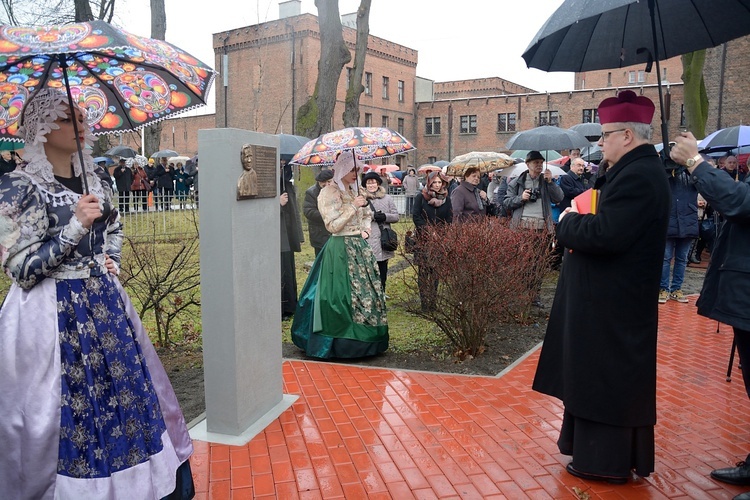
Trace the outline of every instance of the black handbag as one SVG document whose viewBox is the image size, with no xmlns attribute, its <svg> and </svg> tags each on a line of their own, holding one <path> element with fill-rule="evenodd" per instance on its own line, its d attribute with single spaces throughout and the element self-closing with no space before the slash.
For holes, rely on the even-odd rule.
<svg viewBox="0 0 750 500">
<path fill-rule="evenodd" d="M 398 236 L 396 232 L 392 229 L 384 224 L 379 222 L 378 225 L 380 232 L 380 237 L 381 247 L 383 251 L 396 251 L 398 248 Z M 372 203 L 372 202 L 368 200 L 368 203 L 373 211 L 376 212 L 375 208 Z"/>
<path fill-rule="evenodd" d="M 388 227 L 381 223 L 379 223 L 380 234 L 381 240 L 381 246 L 384 251 L 396 251 L 398 248 L 398 236 L 396 232 L 392 229 Z"/>
</svg>

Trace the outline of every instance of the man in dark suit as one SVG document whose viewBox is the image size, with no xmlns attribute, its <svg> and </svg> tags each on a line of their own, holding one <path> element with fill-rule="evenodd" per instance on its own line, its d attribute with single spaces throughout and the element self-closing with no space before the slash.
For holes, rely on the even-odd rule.
<svg viewBox="0 0 750 500">
<path fill-rule="evenodd" d="M 118 206 L 120 213 L 130 213 L 130 194 L 133 177 L 132 170 L 128 167 L 124 158 L 120 158 L 118 164 L 114 170 L 114 176 L 118 194 Z"/>
<path fill-rule="evenodd" d="M 316 183 L 306 190 L 305 197 L 303 204 L 303 212 L 308 221 L 308 228 L 311 246 L 314 247 L 316 257 L 332 234 L 326 229 L 321 215 L 318 209 L 318 196 L 322 188 L 332 181 L 333 177 L 333 171 L 329 169 L 323 169 L 315 177 Z"/>
<path fill-rule="evenodd" d="M 564 194 L 564 198 L 560 203 L 560 209 L 563 210 L 571 206 L 571 200 L 583 192 L 588 188 L 588 180 L 583 177 L 586 163 L 582 158 L 576 158 L 571 162 L 569 171 L 564 175 L 560 176 L 560 186 Z"/>
<path fill-rule="evenodd" d="M 632 470 L 644 478 L 654 471 L 654 428 L 656 421 L 656 359 L 659 286 L 670 205 L 670 193 L 664 166 L 650 140 L 654 104 L 647 98 L 624 90 L 616 97 L 605 99 L 598 108 L 603 133 L 599 141 L 605 159 L 612 165 L 597 182 L 600 195 L 597 214 L 579 214 L 575 203 L 563 212 L 556 229 L 557 241 L 568 250 L 559 279 L 533 386 L 535 390 L 559 398 L 565 406 L 558 445 L 560 452 L 573 457 L 566 469 L 572 476 L 621 484 L 629 480 Z"/>
</svg>

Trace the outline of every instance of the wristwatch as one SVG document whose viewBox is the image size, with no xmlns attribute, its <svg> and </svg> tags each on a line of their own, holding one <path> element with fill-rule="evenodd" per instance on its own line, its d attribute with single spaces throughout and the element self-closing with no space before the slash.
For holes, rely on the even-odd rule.
<svg viewBox="0 0 750 500">
<path fill-rule="evenodd" d="M 687 159 L 685 164 L 687 168 L 691 168 L 693 167 L 697 164 L 703 161 L 701 154 L 697 154 L 697 155 L 691 158 Z"/>
</svg>

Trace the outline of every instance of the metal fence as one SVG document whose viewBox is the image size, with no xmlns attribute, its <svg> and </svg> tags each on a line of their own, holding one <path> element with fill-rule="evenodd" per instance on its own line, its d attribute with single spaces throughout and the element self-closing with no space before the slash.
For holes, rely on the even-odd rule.
<svg viewBox="0 0 750 500">
<path fill-rule="evenodd" d="M 183 200 L 173 197 L 151 193 L 146 197 L 135 196 L 135 193 L 130 193 L 129 197 L 119 197 L 116 193 L 114 199 L 115 205 L 120 213 L 124 236 L 131 238 L 154 238 L 158 240 L 167 240 L 198 236 L 198 205 L 192 194 Z"/>
</svg>

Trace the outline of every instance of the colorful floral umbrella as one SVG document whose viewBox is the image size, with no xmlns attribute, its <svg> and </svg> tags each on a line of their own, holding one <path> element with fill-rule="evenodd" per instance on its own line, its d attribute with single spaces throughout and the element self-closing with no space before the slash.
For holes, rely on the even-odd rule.
<svg viewBox="0 0 750 500">
<path fill-rule="evenodd" d="M 294 156 L 290 163 L 315 166 L 333 165 L 339 152 L 352 149 L 357 160 L 363 163 L 408 152 L 416 149 L 409 141 L 396 131 L 382 127 L 353 127 L 343 129 L 325 134 L 306 143 Z"/>
<path fill-rule="evenodd" d="M 396 172 L 400 170 L 400 167 L 397 165 L 392 165 L 364 165 L 362 171 L 366 173 L 371 170 L 378 173 L 387 172 L 385 173 L 392 172 Z"/>
<path fill-rule="evenodd" d="M 101 20 L 67 25 L 34 27 L 0 26 L 0 138 L 15 139 L 23 106 L 34 92 L 44 87 L 65 88 L 67 78 L 72 97 L 87 111 L 93 125 L 93 134 L 115 133 L 137 129 L 189 109 L 203 105 L 215 75 L 214 70 L 182 50 L 164 41 L 134 36 Z"/>
<path fill-rule="evenodd" d="M 514 159 L 504 153 L 490 152 L 471 152 L 455 157 L 447 166 L 446 174 L 453 176 L 461 176 L 466 169 L 470 167 L 479 167 L 481 174 L 515 165 Z"/>
</svg>

